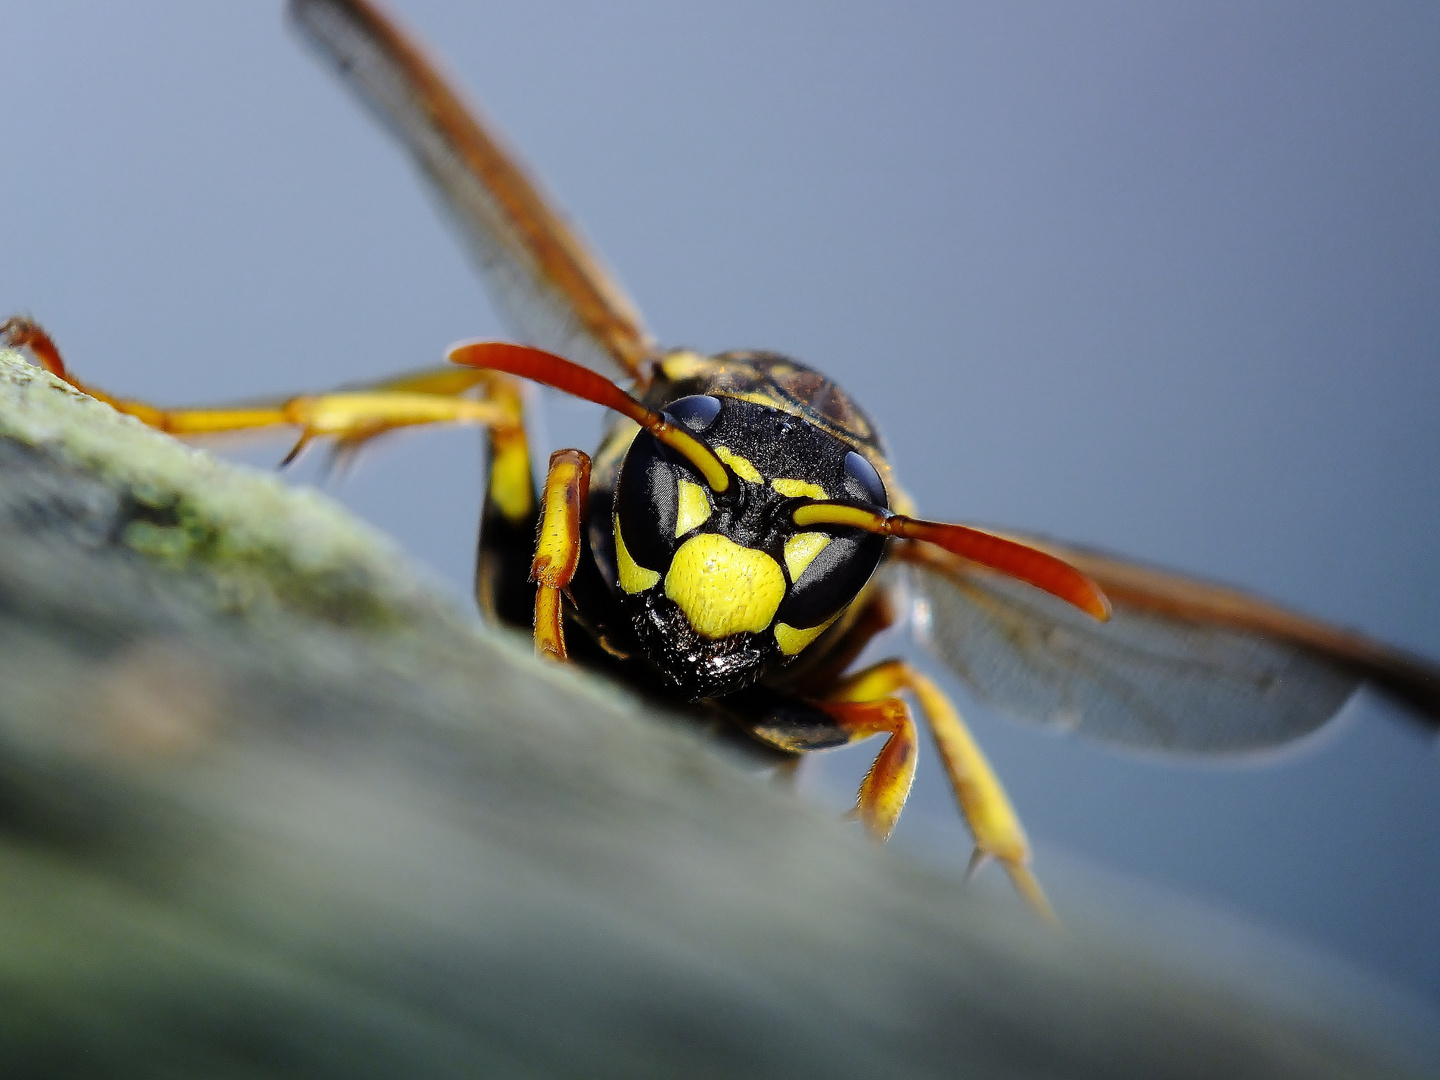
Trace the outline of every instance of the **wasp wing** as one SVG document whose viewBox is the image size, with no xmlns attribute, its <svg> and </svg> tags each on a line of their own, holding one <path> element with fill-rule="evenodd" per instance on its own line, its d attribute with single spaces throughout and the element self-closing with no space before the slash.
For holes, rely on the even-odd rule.
<svg viewBox="0 0 1440 1080">
<path fill-rule="evenodd" d="M 1014 717 L 1125 746 L 1188 754 L 1242 753 L 1278 746 L 1312 732 L 1336 714 L 1362 682 L 1371 681 L 1415 709 L 1431 727 L 1440 726 L 1440 669 L 1363 637 L 1296 614 L 1244 593 L 1091 551 L 1008 534 L 1069 561 L 1104 588 L 1115 609 L 1111 621 L 1101 624 L 1029 587 L 954 556 L 918 545 L 902 545 L 897 554 L 913 567 L 917 628 L 923 642 L 982 698 Z"/>
<path fill-rule="evenodd" d="M 291 0 L 290 16 L 305 38 L 406 150 L 427 180 L 489 286 L 493 301 L 511 331 L 528 343 L 553 351 L 611 376 L 633 379 L 654 347 L 632 303 L 571 226 L 566 223 L 474 109 L 467 105 L 421 48 L 394 21 L 367 0 Z"/>
</svg>

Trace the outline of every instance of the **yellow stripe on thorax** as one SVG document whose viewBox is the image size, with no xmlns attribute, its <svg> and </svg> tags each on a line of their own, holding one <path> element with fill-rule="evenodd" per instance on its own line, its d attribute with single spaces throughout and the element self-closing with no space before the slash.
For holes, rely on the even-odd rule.
<svg viewBox="0 0 1440 1080">
<path fill-rule="evenodd" d="M 661 360 L 660 367 L 665 377 L 671 381 L 679 381 L 708 374 L 716 368 L 716 363 L 712 358 L 690 351 L 682 350 L 670 353 Z"/>
</svg>

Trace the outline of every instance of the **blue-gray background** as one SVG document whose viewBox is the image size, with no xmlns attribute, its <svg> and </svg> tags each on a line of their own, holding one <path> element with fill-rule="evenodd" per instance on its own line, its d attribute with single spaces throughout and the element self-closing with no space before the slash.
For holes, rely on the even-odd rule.
<svg viewBox="0 0 1440 1080">
<path fill-rule="evenodd" d="M 1440 645 L 1440 9 L 1432 3 L 812 3 L 408 3 L 403 14 L 440 50 L 615 267 L 667 344 L 781 348 L 824 368 L 864 401 L 886 429 L 901 473 L 928 515 L 1050 532 L 1233 583 L 1436 658 Z M 474 279 L 398 154 L 282 27 L 274 4 L 4 2 L 0 2 L 0 309 L 28 309 L 47 324 L 82 374 L 114 389 L 179 403 L 320 387 L 433 362 L 450 340 L 501 332 Z M 1361 696 L 1328 741 L 1266 765 L 1227 770 L 1124 757 L 966 709 L 1026 818 L 1044 866 L 1087 865 L 1193 895 L 1440 1000 L 1440 754 L 1376 696 Z M 337 492 L 465 594 L 479 494 L 474 434 L 455 432 L 400 439 Z M 934 766 L 926 766 L 898 841 L 952 866 L 968 846 Z M 853 755 L 823 769 L 811 788 L 839 804 L 865 764 Z M 577 405 L 550 409 L 551 435 L 594 424 Z"/>
</svg>

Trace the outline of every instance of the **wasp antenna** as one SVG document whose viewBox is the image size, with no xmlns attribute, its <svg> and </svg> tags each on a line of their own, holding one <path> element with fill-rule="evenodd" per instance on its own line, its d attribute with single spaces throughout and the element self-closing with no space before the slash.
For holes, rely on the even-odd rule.
<svg viewBox="0 0 1440 1080">
<path fill-rule="evenodd" d="M 1100 622 L 1109 620 L 1112 607 L 1102 590 L 1088 576 L 1058 557 L 1024 543 L 962 525 L 933 522 L 883 512 L 867 507 L 836 501 L 817 501 L 798 506 L 791 516 L 797 526 L 832 525 L 856 527 L 872 533 L 927 542 L 1016 579 L 1024 581 L 1075 606 Z"/>
<path fill-rule="evenodd" d="M 730 471 L 713 450 L 703 442 L 638 401 L 604 376 L 555 354 L 537 348 L 508 343 L 479 341 L 459 343 L 446 352 L 449 362 L 474 368 L 501 371 L 539 383 L 616 411 L 633 420 L 662 443 L 679 453 L 699 471 L 710 488 L 717 493 L 724 493 L 731 485 Z"/>
</svg>

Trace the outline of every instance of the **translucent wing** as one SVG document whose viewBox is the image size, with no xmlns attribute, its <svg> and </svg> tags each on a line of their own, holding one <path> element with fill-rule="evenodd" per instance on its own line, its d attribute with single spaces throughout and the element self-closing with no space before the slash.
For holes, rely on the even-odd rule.
<svg viewBox="0 0 1440 1080">
<path fill-rule="evenodd" d="M 1371 681 L 1417 710 L 1431 727 L 1440 726 L 1440 669 L 1366 639 L 1235 591 L 1093 552 L 1009 534 L 1066 559 L 1101 585 L 1114 605 L 1113 620 L 1102 625 L 1031 588 L 944 553 L 918 545 L 902 546 L 897 554 L 914 569 L 918 630 L 923 641 L 985 700 L 1017 718 L 1117 744 L 1178 753 L 1240 753 L 1281 745 L 1315 730 L 1337 713 L 1362 681 Z"/>
<path fill-rule="evenodd" d="M 291 17 L 306 39 L 409 152 L 485 278 L 493 300 L 512 333 L 529 343 L 561 354 L 611 376 L 633 378 L 654 347 L 635 307 L 577 234 L 550 205 L 497 138 L 440 74 L 436 64 L 387 16 L 366 0 L 291 0 Z"/>
</svg>

